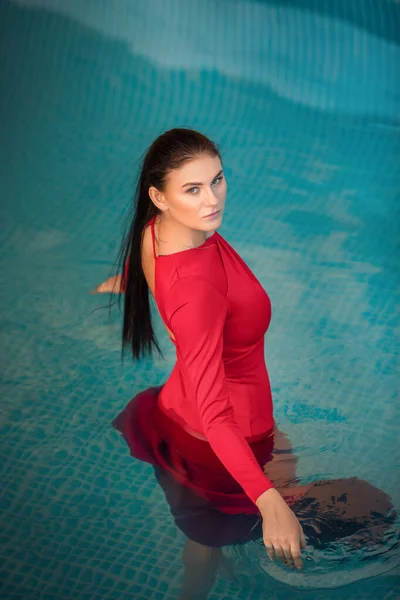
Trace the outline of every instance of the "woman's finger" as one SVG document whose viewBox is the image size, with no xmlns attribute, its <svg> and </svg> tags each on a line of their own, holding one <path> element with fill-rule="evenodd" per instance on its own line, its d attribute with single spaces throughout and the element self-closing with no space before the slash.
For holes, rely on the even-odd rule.
<svg viewBox="0 0 400 600">
<path fill-rule="evenodd" d="M 266 544 L 265 543 L 266 550 L 269 557 L 271 561 L 274 561 L 275 555 L 274 551 L 274 547 L 272 545 Z"/>
<path fill-rule="evenodd" d="M 293 559 L 294 565 L 295 567 L 300 570 L 302 569 L 302 563 L 301 554 L 300 543 L 298 542 L 294 542 L 296 543 L 292 543 L 290 551 L 291 551 L 292 561 Z"/>
<path fill-rule="evenodd" d="M 278 559 L 284 564 L 286 565 L 287 562 L 285 556 L 283 549 L 279 546 L 276 546 L 275 544 L 274 548 L 275 554 Z"/>
<path fill-rule="evenodd" d="M 288 567 L 292 568 L 294 566 L 294 562 L 292 556 L 290 547 L 282 547 L 282 549 L 285 559 L 285 561 Z"/>
</svg>

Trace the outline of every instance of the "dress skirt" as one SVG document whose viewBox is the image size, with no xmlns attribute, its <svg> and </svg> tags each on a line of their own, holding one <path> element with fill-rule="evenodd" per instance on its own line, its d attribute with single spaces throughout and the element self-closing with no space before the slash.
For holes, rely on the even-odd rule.
<svg viewBox="0 0 400 600">
<path fill-rule="evenodd" d="M 135 396 L 113 422 L 113 426 L 120 431 L 127 443 L 132 456 L 153 465 L 156 478 L 163 490 L 177 525 L 189 539 L 208 546 L 222 546 L 246 542 L 261 537 L 261 519 L 257 506 L 250 500 L 241 487 L 220 462 L 207 441 L 185 430 L 162 411 L 157 403 L 161 387 L 148 389 Z M 258 462 L 275 485 L 280 487 L 279 491 L 289 505 L 294 505 L 307 491 L 292 492 L 296 483 L 295 468 L 296 461 L 289 440 L 276 428 L 263 438 L 249 443 Z M 281 489 L 289 486 L 287 496 Z"/>
</svg>

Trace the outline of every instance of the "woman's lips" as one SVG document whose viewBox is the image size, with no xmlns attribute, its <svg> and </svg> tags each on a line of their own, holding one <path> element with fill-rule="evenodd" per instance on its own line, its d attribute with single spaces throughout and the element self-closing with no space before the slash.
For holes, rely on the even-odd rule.
<svg viewBox="0 0 400 600">
<path fill-rule="evenodd" d="M 212 213 L 211 214 L 204 217 L 206 219 L 210 219 L 217 218 L 220 214 L 221 211 L 214 211 L 216 212 Z"/>
</svg>

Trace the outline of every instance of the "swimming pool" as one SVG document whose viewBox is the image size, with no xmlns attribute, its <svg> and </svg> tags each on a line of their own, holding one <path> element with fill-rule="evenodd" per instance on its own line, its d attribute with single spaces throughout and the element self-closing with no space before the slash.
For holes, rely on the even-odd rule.
<svg viewBox="0 0 400 600">
<path fill-rule="evenodd" d="M 94 310 L 105 302 L 88 292 L 110 273 L 119 241 L 121 218 L 130 203 L 138 158 L 156 135 L 172 126 L 194 126 L 222 144 L 229 186 L 228 207 L 222 232 L 249 263 L 271 296 L 273 316 L 265 348 L 279 426 L 289 434 L 299 458 L 298 471 L 303 480 L 358 476 L 385 490 L 399 509 L 398 374 L 399 204 L 398 200 L 399 86 L 395 78 L 400 52 L 395 36 L 400 26 L 400 5 L 395 2 L 325 2 L 323 10 L 317 2 L 153 1 L 4 0 L 0 3 L 2 32 L 1 165 L 4 194 L 1 237 L 2 291 L 2 522 L 3 598 L 18 599 L 173 598 L 180 584 L 182 535 L 177 531 L 149 467 L 132 460 L 110 423 L 128 399 L 142 388 L 162 383 L 173 363 L 173 350 L 162 335 L 167 360 L 120 365 L 118 310 Z M 292 573 L 266 562 L 260 545 L 225 549 L 235 566 L 236 581 L 220 577 L 210 598 L 312 600 L 396 598 L 398 594 L 399 558 L 395 535 L 382 556 L 346 556 L 343 547 L 327 553 L 309 552 L 303 573 Z"/>
</svg>

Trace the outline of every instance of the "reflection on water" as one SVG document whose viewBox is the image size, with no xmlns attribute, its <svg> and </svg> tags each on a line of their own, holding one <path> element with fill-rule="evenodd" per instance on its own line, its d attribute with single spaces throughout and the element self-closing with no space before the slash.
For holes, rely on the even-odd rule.
<svg viewBox="0 0 400 600">
<path fill-rule="evenodd" d="M 261 585 L 263 576 L 269 576 L 287 585 L 301 590 L 334 589 L 364 579 L 394 572 L 400 575 L 399 546 L 399 524 L 387 532 L 384 544 L 355 549 L 352 544 L 343 540 L 329 544 L 323 549 L 317 549 L 309 545 L 303 552 L 303 571 L 293 571 L 279 563 L 270 561 L 267 556 L 263 545 L 261 541 L 243 546 L 233 547 L 226 551 L 235 563 L 236 571 L 248 570 L 255 567 L 258 573 L 257 580 Z"/>
<path fill-rule="evenodd" d="M 303 552 L 303 571 L 293 571 L 277 562 L 271 562 L 266 554 L 262 540 L 242 546 L 231 547 L 228 554 L 239 573 L 255 567 L 258 573 L 257 579 L 260 584 L 266 575 L 289 586 L 302 590 L 334 589 L 364 579 L 389 573 L 400 573 L 400 561 L 399 552 L 400 538 L 399 521 L 393 508 L 385 515 L 374 515 L 373 529 L 383 531 L 382 536 L 376 535 L 375 540 L 371 539 L 371 522 L 349 525 L 348 529 L 358 529 L 358 533 L 344 532 L 343 536 L 338 537 L 338 533 L 343 524 L 339 520 L 328 524 L 323 514 L 314 515 L 307 524 L 301 517 L 301 512 L 297 513 L 305 531 L 308 546 Z M 331 539 L 320 543 L 324 536 Z"/>
<path fill-rule="evenodd" d="M 146 58 L 165 69 L 182 70 L 215 70 L 222 74 L 245 82 L 250 81 L 264 84 L 281 97 L 319 110 L 338 111 L 354 114 L 379 114 L 391 120 L 398 117 L 398 108 L 395 96 L 396 66 L 399 62 L 400 48 L 391 40 L 379 38 L 357 24 L 308 10 L 305 2 L 302 7 L 265 1 L 213 2 L 205 4 L 180 0 L 149 0 L 145 2 L 120 1 L 119 11 L 109 2 L 50 0 L 13 0 L 16 4 L 53 10 L 77 20 L 111 38 L 124 41 L 135 54 Z M 382 9 L 376 8 L 376 20 L 383 20 Z M 389 30 L 392 24 L 388 21 Z"/>
</svg>

